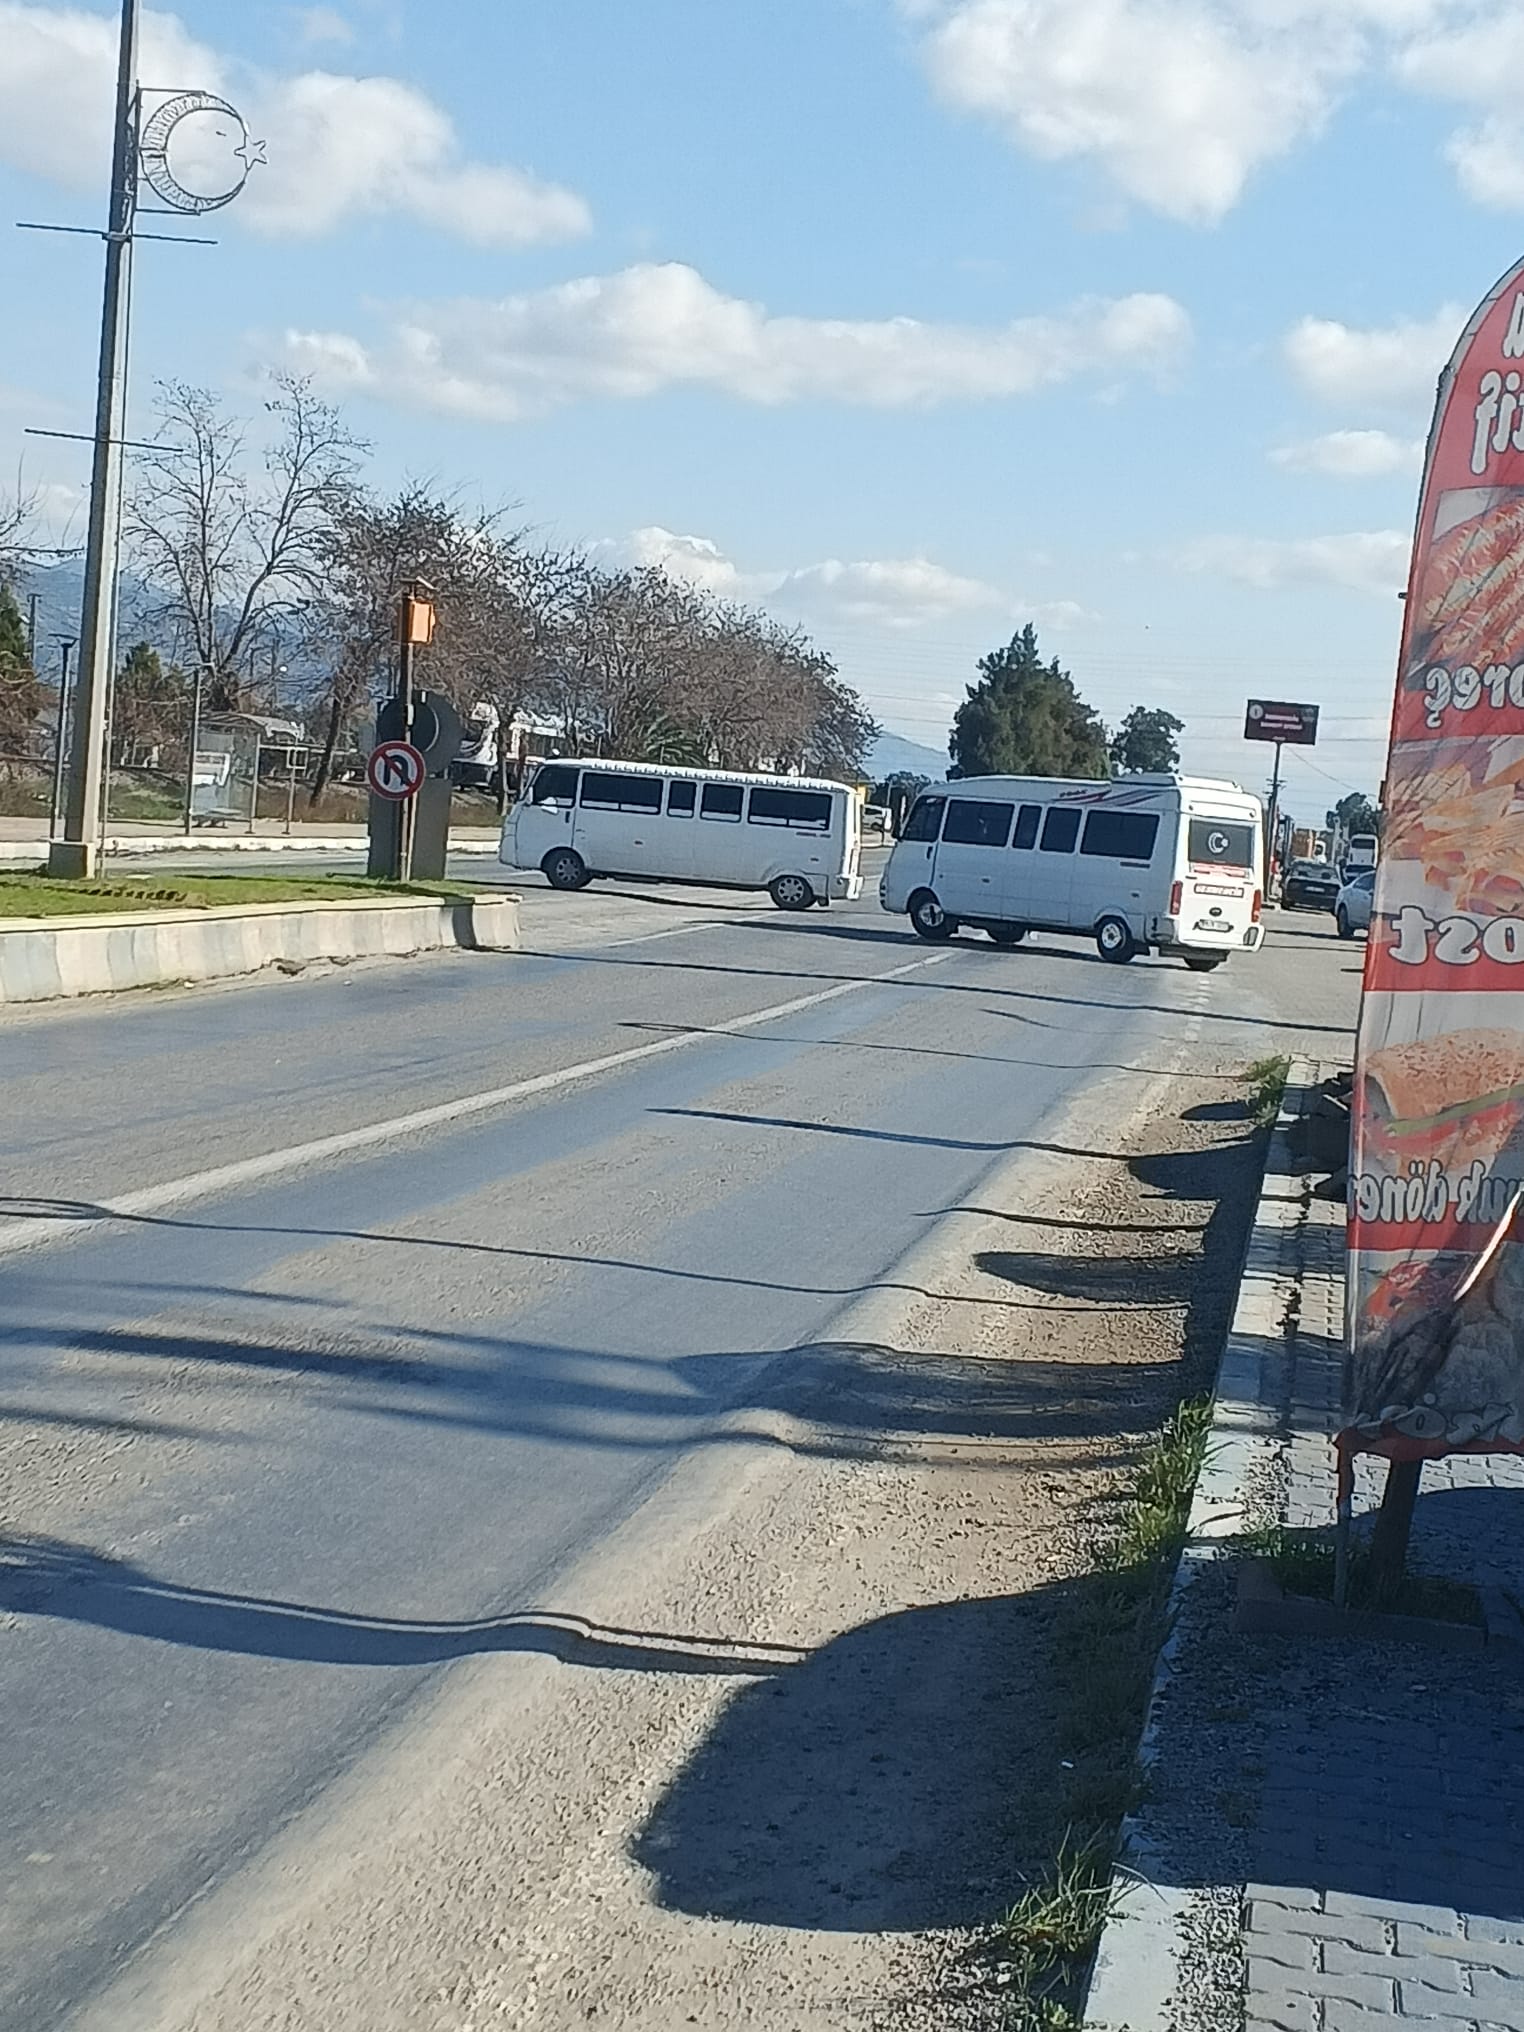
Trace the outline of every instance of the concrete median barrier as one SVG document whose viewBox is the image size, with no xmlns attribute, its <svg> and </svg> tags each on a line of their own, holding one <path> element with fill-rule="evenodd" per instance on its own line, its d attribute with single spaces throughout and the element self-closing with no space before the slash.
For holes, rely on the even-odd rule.
<svg viewBox="0 0 1524 2032">
<path fill-rule="evenodd" d="M 0 921 L 0 1005 L 244 975 L 272 966 L 374 957 L 398 957 L 439 950 L 513 951 L 519 946 L 518 897 L 493 895 L 458 899 L 373 898 L 103 914 L 70 919 L 15 919 Z"/>
</svg>

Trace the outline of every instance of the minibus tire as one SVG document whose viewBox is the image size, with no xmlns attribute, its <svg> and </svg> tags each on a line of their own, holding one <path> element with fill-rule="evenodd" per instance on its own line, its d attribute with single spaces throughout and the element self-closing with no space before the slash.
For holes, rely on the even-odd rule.
<svg viewBox="0 0 1524 2032">
<path fill-rule="evenodd" d="M 935 895 L 931 891 L 923 890 L 916 893 L 910 900 L 907 911 L 912 928 L 919 937 L 930 942 L 944 942 L 956 935 L 957 923 L 943 911 Z"/>
<path fill-rule="evenodd" d="M 1182 955 L 1185 966 L 1192 971 L 1212 971 L 1225 964 L 1229 956 L 1225 954 L 1211 953 L 1188 953 Z"/>
<path fill-rule="evenodd" d="M 1343 940 L 1351 940 L 1354 935 L 1354 929 L 1347 913 L 1341 905 L 1336 914 L 1336 928 L 1338 937 Z"/>
<path fill-rule="evenodd" d="M 1129 925 L 1120 916 L 1109 915 L 1099 920 L 1095 928 L 1096 943 L 1101 958 L 1109 963 L 1126 964 L 1136 957 L 1138 948 Z"/>
<path fill-rule="evenodd" d="M 577 891 L 587 886 L 591 877 L 580 855 L 568 847 L 550 851 L 542 860 L 541 868 L 551 886 L 561 891 Z"/>
<path fill-rule="evenodd" d="M 1024 925 L 1012 924 L 986 926 L 988 936 L 995 945 L 1002 947 L 1013 947 L 1021 942 L 1027 937 L 1028 927 Z"/>
<path fill-rule="evenodd" d="M 812 887 L 806 878 L 793 874 L 786 874 L 775 878 L 769 886 L 769 894 L 776 907 L 785 911 L 805 911 L 813 907 L 818 900 Z"/>
</svg>

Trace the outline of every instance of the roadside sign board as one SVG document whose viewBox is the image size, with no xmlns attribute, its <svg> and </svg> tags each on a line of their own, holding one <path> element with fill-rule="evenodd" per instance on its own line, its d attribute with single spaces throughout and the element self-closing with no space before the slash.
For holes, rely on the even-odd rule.
<svg viewBox="0 0 1524 2032">
<path fill-rule="evenodd" d="M 1293 745 L 1315 745 L 1320 708 L 1315 704 L 1260 700 L 1248 700 L 1244 732 L 1245 739 Z"/>
<path fill-rule="evenodd" d="M 426 764 L 423 753 L 410 742 L 394 739 L 381 742 L 372 752 L 367 765 L 367 781 L 376 795 L 386 800 L 403 801 L 416 795 L 425 778 Z"/>
<path fill-rule="evenodd" d="M 1524 1451 L 1524 844 L 1519 802 L 1524 763 L 1524 433 L 1519 386 L 1524 354 L 1524 261 L 1507 273 L 1474 314 L 1441 378 L 1428 445 L 1403 623 L 1356 1061 L 1350 1171 L 1349 1357 L 1339 1444 L 1344 1487 L 1358 1451 L 1409 1462 L 1459 1451 Z"/>
</svg>

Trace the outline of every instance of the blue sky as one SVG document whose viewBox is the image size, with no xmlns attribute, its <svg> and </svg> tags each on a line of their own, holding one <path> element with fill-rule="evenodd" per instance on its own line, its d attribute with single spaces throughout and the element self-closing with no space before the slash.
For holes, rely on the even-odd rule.
<svg viewBox="0 0 1524 2032">
<path fill-rule="evenodd" d="M 1524 135 L 1505 90 L 1524 65 L 1524 27 L 1502 0 L 563 0 L 335 0 L 321 7 L 190 0 L 145 22 L 144 82 L 209 85 L 241 105 L 271 156 L 204 249 L 140 249 L 133 416 L 145 428 L 156 375 L 206 382 L 251 404 L 270 364 L 312 371 L 374 443 L 377 484 L 421 474 L 518 509 L 548 539 L 652 558 L 807 624 L 895 731 L 938 747 L 975 658 L 1028 617 L 1110 719 L 1137 703 L 1168 705 L 1187 721 L 1186 764 L 1258 783 L 1262 758 L 1239 739 L 1246 696 L 1313 698 L 1325 714 L 1320 748 L 1287 761 L 1298 816 L 1378 782 L 1421 440 L 1438 370 L 1467 310 L 1516 255 L 1524 203 Z M 0 3 L 0 203 L 6 216 L 93 224 L 101 212 L 114 9 Z M 100 259 L 87 240 L 16 233 L 0 373 L 0 448 L 66 521 L 84 474 L 81 454 L 20 430 L 88 427 Z"/>
</svg>

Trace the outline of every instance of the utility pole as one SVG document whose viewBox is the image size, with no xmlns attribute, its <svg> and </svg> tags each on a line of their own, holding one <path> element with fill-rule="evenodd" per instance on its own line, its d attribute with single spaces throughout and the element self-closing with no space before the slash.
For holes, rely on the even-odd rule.
<svg viewBox="0 0 1524 2032">
<path fill-rule="evenodd" d="M 137 158 L 137 58 L 140 0 L 122 0 L 110 206 L 107 233 L 94 442 L 79 669 L 75 692 L 72 750 L 65 789 L 62 834 L 50 843 L 49 873 L 63 878 L 89 878 L 98 862 L 107 700 L 114 658 L 126 369 L 127 300 L 130 283 Z"/>
<path fill-rule="evenodd" d="M 28 663 L 35 675 L 36 665 L 36 642 L 37 624 L 40 594 L 33 592 L 28 595 L 27 648 Z"/>
</svg>

